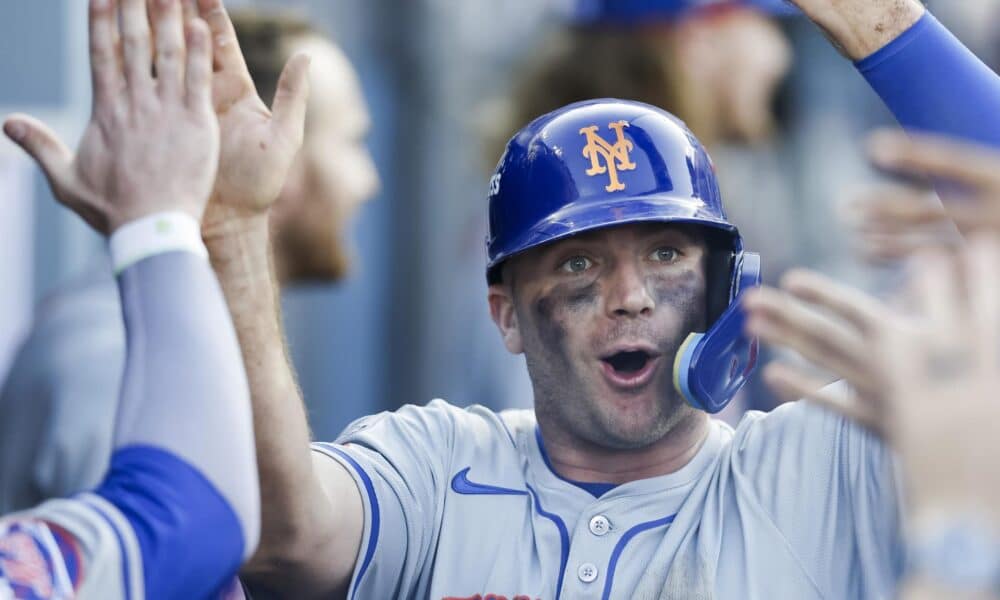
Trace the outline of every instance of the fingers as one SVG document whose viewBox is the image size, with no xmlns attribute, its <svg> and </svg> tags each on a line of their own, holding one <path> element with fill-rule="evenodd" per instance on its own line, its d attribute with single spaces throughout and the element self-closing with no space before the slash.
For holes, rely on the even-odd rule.
<svg viewBox="0 0 1000 600">
<path fill-rule="evenodd" d="M 987 231 L 1000 232 L 1000 192 L 973 198 L 950 199 L 945 203 L 949 217 L 964 234 L 977 231 Z"/>
<path fill-rule="evenodd" d="M 936 179 L 945 179 L 977 188 L 1000 189 L 1000 156 L 994 151 L 937 137 L 909 135 L 899 132 L 882 131 L 871 136 L 869 149 L 873 162 L 882 168 L 893 171 L 926 176 Z"/>
<path fill-rule="evenodd" d="M 869 262 L 878 264 L 884 262 L 894 263 L 906 258 L 923 249 L 930 247 L 956 246 L 962 241 L 957 232 L 953 231 L 931 229 L 893 232 L 883 232 L 871 231 L 861 232 L 855 241 L 855 247 L 863 259 Z"/>
<path fill-rule="evenodd" d="M 183 20 L 185 24 L 198 17 L 198 13 L 197 9 L 196 0 L 181 0 Z"/>
<path fill-rule="evenodd" d="M 119 0 L 121 17 L 121 30 L 123 49 L 123 57 L 125 77 L 128 82 L 130 90 L 133 95 L 143 94 L 152 88 L 152 79 L 151 68 L 152 62 L 150 34 L 145 0 Z"/>
<path fill-rule="evenodd" d="M 187 51 L 186 84 L 186 101 L 191 108 L 205 107 L 212 108 L 212 47 L 209 26 L 201 19 L 197 17 L 186 23 Z"/>
<path fill-rule="evenodd" d="M 884 426 L 882 414 L 878 407 L 859 399 L 857 394 L 834 389 L 830 389 L 828 380 L 807 374 L 803 371 L 790 365 L 779 363 L 770 363 L 764 372 L 765 381 L 782 399 L 789 398 L 802 399 L 826 407 L 867 428 L 880 433 L 884 433 Z"/>
<path fill-rule="evenodd" d="M 45 174 L 53 187 L 58 190 L 65 182 L 73 157 L 72 153 L 46 125 L 31 117 L 24 115 L 13 115 L 6 120 L 3 127 L 6 135 L 32 157 Z"/>
<path fill-rule="evenodd" d="M 934 193 L 929 190 L 896 185 L 880 185 L 864 191 L 851 200 L 845 211 L 848 222 L 857 229 L 897 230 L 946 223 L 948 218 L 944 208 Z"/>
<path fill-rule="evenodd" d="M 116 4 L 111 0 L 91 0 L 89 20 L 90 60 L 95 108 L 107 102 L 121 87 L 122 81 L 117 44 L 117 19 Z"/>
<path fill-rule="evenodd" d="M 158 86 L 161 94 L 175 97 L 181 93 L 184 78 L 185 36 L 180 0 L 153 0 L 151 4 L 153 13 L 152 18 L 156 51 L 155 63 Z"/>
<path fill-rule="evenodd" d="M 976 328 L 971 332 L 976 349 L 975 353 L 984 367 L 992 371 L 1000 370 L 1000 279 L 996 275 L 997 265 L 1000 261 L 1000 238 L 991 234 L 980 234 L 971 238 L 963 259 L 969 296 L 970 313 L 969 318 Z"/>
<path fill-rule="evenodd" d="M 953 255 L 942 249 L 925 249 L 914 256 L 912 273 L 907 292 L 907 300 L 912 303 L 918 315 L 932 327 L 932 331 L 953 338 L 960 335 L 959 329 L 960 319 L 965 311 L 960 308 L 960 289 L 962 282 L 958 276 L 957 267 Z M 948 340 L 941 339 L 936 341 L 947 344 Z"/>
<path fill-rule="evenodd" d="M 773 288 L 764 287 L 748 291 L 744 296 L 744 306 L 748 313 L 746 328 L 750 335 L 757 336 L 766 343 L 791 349 L 803 355 L 806 359 L 847 379 L 855 386 L 870 389 L 875 385 L 864 363 L 864 340 L 852 327 L 823 315 L 805 303 Z"/>
<path fill-rule="evenodd" d="M 782 279 L 782 288 L 794 296 L 808 303 L 825 308 L 864 332 L 871 331 L 885 317 L 882 302 L 857 289 L 837 282 L 818 273 L 802 269 L 795 269 L 788 272 Z"/>
<path fill-rule="evenodd" d="M 301 144 L 303 133 L 309 93 L 309 80 L 308 75 L 311 59 L 307 54 L 299 53 L 292 57 L 283 70 L 276 90 L 275 97 L 272 107 L 273 124 L 286 138 L 294 141 L 296 146 Z"/>
<path fill-rule="evenodd" d="M 227 71 L 244 76 L 249 80 L 249 75 L 244 58 L 240 50 L 235 30 L 228 14 L 223 5 L 222 0 L 197 0 L 197 8 L 200 17 L 205 20 L 210 29 L 213 42 L 213 57 L 215 66 L 220 70 Z"/>
<path fill-rule="evenodd" d="M 1000 154 L 989 149 L 926 137 L 911 139 L 900 133 L 883 133 L 873 137 L 873 159 L 889 170 L 918 168 L 939 180 L 946 178 L 972 188 L 961 194 L 943 193 L 943 206 L 934 193 L 908 186 L 883 186 L 865 194 L 850 206 L 850 214 L 860 229 L 874 222 L 881 229 L 894 228 L 899 229 L 936 225 L 949 220 L 954 222 L 962 232 L 986 229 L 1000 230 Z"/>
</svg>

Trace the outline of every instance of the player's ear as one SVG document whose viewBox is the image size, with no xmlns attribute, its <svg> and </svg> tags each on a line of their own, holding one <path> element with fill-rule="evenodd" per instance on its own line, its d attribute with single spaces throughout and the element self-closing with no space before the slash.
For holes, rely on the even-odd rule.
<svg viewBox="0 0 1000 600">
<path fill-rule="evenodd" d="M 488 301 L 492 318 L 499 330 L 504 343 L 509 352 L 520 355 L 523 351 L 522 341 L 515 309 L 511 286 L 505 283 L 497 283 L 489 286 L 488 293 Z"/>
</svg>

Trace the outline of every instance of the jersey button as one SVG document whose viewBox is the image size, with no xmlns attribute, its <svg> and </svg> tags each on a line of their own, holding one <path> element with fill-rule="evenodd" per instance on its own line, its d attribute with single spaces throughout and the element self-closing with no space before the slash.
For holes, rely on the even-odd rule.
<svg viewBox="0 0 1000 600">
<path fill-rule="evenodd" d="M 610 521 L 603 515 L 596 515 L 589 522 L 589 528 L 591 533 L 597 536 L 603 536 L 609 532 L 610 528 Z"/>
<path fill-rule="evenodd" d="M 590 583 L 597 579 L 598 575 L 598 569 L 593 563 L 582 563 L 578 570 L 578 576 L 581 581 L 585 583 Z"/>
</svg>

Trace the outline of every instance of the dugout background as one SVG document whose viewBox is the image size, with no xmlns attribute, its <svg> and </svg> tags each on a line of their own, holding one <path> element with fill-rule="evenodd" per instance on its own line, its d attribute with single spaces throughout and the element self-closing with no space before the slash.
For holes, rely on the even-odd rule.
<svg viewBox="0 0 1000 600">
<path fill-rule="evenodd" d="M 288 291 L 284 298 L 291 349 L 317 437 L 330 439 L 355 416 L 442 396 L 457 404 L 484 403 L 494 406 L 527 406 L 531 401 L 522 359 L 506 355 L 488 316 L 483 272 L 487 173 L 498 157 L 488 157 L 482 137 L 490 128 L 493 112 L 510 81 L 510 70 L 559 18 L 569 0 L 229 0 L 229 6 L 279 7 L 303 12 L 343 47 L 359 72 L 374 121 L 370 144 L 384 183 L 380 195 L 361 210 L 353 231 L 359 260 L 355 273 L 342 285 L 302 287 Z M 886 283 L 887 273 L 861 268 L 850 255 L 848 242 L 835 224 L 836 206 L 846 189 L 872 176 L 858 158 L 863 132 L 888 118 L 854 70 L 804 21 L 784 24 L 796 50 L 796 63 L 787 86 L 789 137 L 760 159 L 723 147 L 712 154 L 738 178 L 722 186 L 731 209 L 748 187 L 774 181 L 793 198 L 788 222 L 775 225 L 774 237 L 788 240 L 798 263 L 813 266 L 873 288 Z M 101 263 L 102 241 L 54 203 L 38 171 L 5 139 L 0 144 L 0 376 L 30 323 L 33 305 L 59 284 Z M 2 0 L 0 8 L 0 112 L 26 111 L 49 123 L 70 143 L 79 137 L 89 114 L 89 80 L 86 50 L 86 3 L 82 0 Z M 932 2 L 936 14 L 985 59 L 996 58 L 996 0 Z"/>
</svg>

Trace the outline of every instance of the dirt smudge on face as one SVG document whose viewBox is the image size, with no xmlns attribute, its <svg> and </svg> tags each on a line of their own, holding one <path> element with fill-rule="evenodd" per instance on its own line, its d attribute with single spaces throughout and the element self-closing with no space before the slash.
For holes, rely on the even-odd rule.
<svg viewBox="0 0 1000 600">
<path fill-rule="evenodd" d="M 540 340 L 549 349 L 561 348 L 566 337 L 566 320 L 592 306 L 597 304 L 601 291 L 600 284 L 595 281 L 588 284 L 561 283 L 539 294 L 532 303 L 532 311 L 537 322 Z"/>
<path fill-rule="evenodd" d="M 693 325 L 695 331 L 704 331 L 706 324 L 706 303 L 704 277 L 699 270 L 692 268 L 680 272 L 665 274 L 657 274 L 648 276 L 646 280 L 647 289 L 651 290 L 657 305 L 661 307 L 667 307 L 681 315 L 684 321 Z"/>
</svg>

